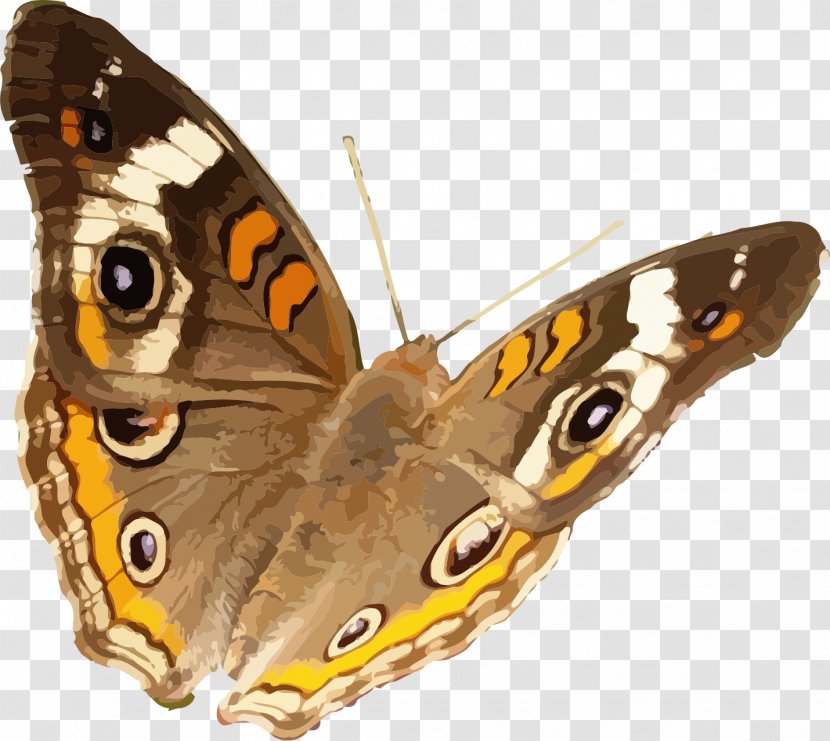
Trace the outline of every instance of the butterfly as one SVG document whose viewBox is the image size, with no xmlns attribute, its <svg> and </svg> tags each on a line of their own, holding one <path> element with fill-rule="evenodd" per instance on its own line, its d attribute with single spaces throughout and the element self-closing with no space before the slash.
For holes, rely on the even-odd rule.
<svg viewBox="0 0 830 741">
<path fill-rule="evenodd" d="M 454 380 L 438 361 L 436 338 L 420 336 L 363 367 L 353 318 L 320 249 L 287 198 L 216 112 L 106 23 L 54 2 L 35 2 L 19 9 L 7 43 L 1 100 L 25 173 L 36 219 L 35 339 L 19 408 L 22 472 L 35 497 L 37 523 L 54 550 L 62 590 L 73 606 L 77 647 L 91 660 L 135 675 L 151 698 L 168 707 L 185 706 L 198 682 L 221 664 L 236 683 L 217 710 L 220 722 L 254 721 L 279 738 L 297 738 L 333 712 L 377 687 L 466 649 L 487 628 L 508 617 L 558 561 L 577 517 L 630 475 L 693 400 L 724 375 L 776 350 L 817 289 L 824 244 L 810 225 L 789 222 L 753 227 L 668 249 L 622 268 L 550 304 L 487 349 Z"/>
</svg>

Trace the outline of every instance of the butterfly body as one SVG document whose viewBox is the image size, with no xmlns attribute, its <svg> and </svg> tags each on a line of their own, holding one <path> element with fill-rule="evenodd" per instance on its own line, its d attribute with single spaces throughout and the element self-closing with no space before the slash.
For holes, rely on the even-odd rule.
<svg viewBox="0 0 830 741">
<path fill-rule="evenodd" d="M 327 263 L 294 208 L 217 113 L 105 23 L 55 3 L 31 3 L 18 10 L 3 66 L 2 112 L 10 121 L 36 214 L 35 342 L 19 407 L 21 465 L 43 534 L 53 548 L 62 589 L 73 605 L 77 646 L 92 660 L 133 673 L 153 700 L 179 706 L 214 667 L 222 664 L 237 683 L 218 709 L 221 722 L 254 721 L 281 738 L 294 738 L 373 688 L 462 651 L 489 626 L 508 617 L 557 561 L 579 515 L 631 474 L 693 400 L 725 374 L 777 348 L 815 294 L 825 245 L 809 225 L 787 222 L 754 227 L 668 249 L 613 272 L 545 307 L 486 350 L 454 380 L 440 364 L 435 338 L 420 337 L 362 367 L 354 323 Z"/>
</svg>

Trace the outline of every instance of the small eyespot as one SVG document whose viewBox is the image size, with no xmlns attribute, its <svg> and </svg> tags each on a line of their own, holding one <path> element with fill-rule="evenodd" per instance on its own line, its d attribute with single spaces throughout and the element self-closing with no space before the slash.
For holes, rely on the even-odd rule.
<svg viewBox="0 0 830 741">
<path fill-rule="evenodd" d="M 327 650 L 327 657 L 332 658 L 355 649 L 369 640 L 375 635 L 383 623 L 384 619 L 384 613 L 380 607 L 371 606 L 364 608 L 351 617 L 347 623 L 340 627 L 331 641 Z"/>
<path fill-rule="evenodd" d="M 113 143 L 113 130 L 111 120 L 108 114 L 104 111 L 84 107 L 81 128 L 83 133 L 84 145 L 90 150 L 97 153 L 105 153 L 111 151 Z"/>
<path fill-rule="evenodd" d="M 716 301 L 711 304 L 695 315 L 691 325 L 692 329 L 697 332 L 705 333 L 710 331 L 720 324 L 727 311 L 727 305 L 722 301 Z"/>
<path fill-rule="evenodd" d="M 102 293 L 107 302 L 127 312 L 150 308 L 156 293 L 156 272 L 147 252 L 133 247 L 121 246 L 112 246 L 107 249 L 101 257 L 99 282 Z"/>
<path fill-rule="evenodd" d="M 493 527 L 480 520 L 476 520 L 465 528 L 457 537 L 453 548 L 451 548 L 447 565 L 447 572 L 454 577 L 463 575 L 479 563 L 491 552 L 501 533 L 503 523 Z"/>
<path fill-rule="evenodd" d="M 181 427 L 183 419 L 181 410 L 174 410 L 164 403 L 153 403 L 144 409 L 128 408 L 112 408 L 99 410 L 97 424 L 99 438 L 112 453 L 133 462 L 144 462 L 159 456 L 170 447 Z"/>
<path fill-rule="evenodd" d="M 618 391 L 608 388 L 603 388 L 581 403 L 577 408 L 570 421 L 568 428 L 568 436 L 574 443 L 589 443 L 597 438 L 605 432 L 621 408 L 623 401 L 623 397 Z"/>
<path fill-rule="evenodd" d="M 121 557 L 126 572 L 131 581 L 142 586 L 150 585 L 158 581 L 166 569 L 167 563 L 169 537 L 166 528 L 158 519 L 151 515 L 141 515 L 131 518 L 123 525 L 119 538 L 119 545 Z"/>
<path fill-rule="evenodd" d="M 458 523 L 451 527 L 436 547 L 428 562 L 428 576 L 433 583 L 442 586 L 448 586 L 461 582 L 483 565 L 496 553 L 503 540 L 507 530 L 504 518 L 497 507 L 493 505 L 486 505 L 475 510 L 461 519 Z"/>
<path fill-rule="evenodd" d="M 150 423 L 146 422 L 142 410 L 128 408 L 126 409 L 105 409 L 101 412 L 107 434 L 116 442 L 125 445 L 130 445 L 139 437 L 147 432 Z"/>
</svg>

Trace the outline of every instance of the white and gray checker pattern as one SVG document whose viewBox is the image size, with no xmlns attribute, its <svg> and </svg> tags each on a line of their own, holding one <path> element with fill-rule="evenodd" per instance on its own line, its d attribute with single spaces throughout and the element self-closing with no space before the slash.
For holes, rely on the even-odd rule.
<svg viewBox="0 0 830 741">
<path fill-rule="evenodd" d="M 268 166 L 318 237 L 355 314 L 366 361 L 399 341 L 371 236 L 340 139 L 355 136 L 410 330 L 442 333 L 620 217 L 627 225 L 592 251 L 451 341 L 444 357 L 454 372 L 519 320 L 562 293 L 640 255 L 705 234 L 785 218 L 806 220 L 830 236 L 830 4 L 824 0 L 556 0 L 393 0 L 242 0 L 77 0 L 74 6 L 115 23 L 135 43 L 209 99 Z M 687 413 L 629 483 L 580 519 L 561 563 L 509 622 L 491 630 L 460 658 L 435 664 L 333 716 L 312 739 L 508 739 L 773 741 L 830 738 L 830 289 L 825 285 L 780 353 L 728 378 Z M 0 136 L 0 738 L 77 740 L 264 739 L 256 727 L 220 727 L 212 718 L 229 680 L 214 675 L 185 711 L 167 712 L 148 701 L 131 679 L 83 660 L 73 645 L 71 611 L 59 592 L 50 551 L 37 532 L 16 463 L 17 429 L 12 415 L 29 334 L 30 205 L 5 124 Z M 17 1 L 1 0 L 0 27 L 9 27 Z"/>
</svg>

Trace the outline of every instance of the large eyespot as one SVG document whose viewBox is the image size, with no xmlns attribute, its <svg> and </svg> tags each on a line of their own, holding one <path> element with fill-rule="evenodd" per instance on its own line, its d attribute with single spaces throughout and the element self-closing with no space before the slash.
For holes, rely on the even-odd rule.
<svg viewBox="0 0 830 741">
<path fill-rule="evenodd" d="M 144 586 L 150 585 L 158 581 L 166 569 L 168 556 L 168 542 L 169 538 L 166 528 L 158 519 L 151 515 L 138 515 L 126 521 L 123 526 L 119 538 L 119 546 L 121 558 L 128 576 L 132 582 Z"/>
<path fill-rule="evenodd" d="M 486 563 L 497 551 L 507 533 L 507 529 L 504 517 L 495 505 L 487 505 L 478 508 L 464 517 L 448 530 L 436 547 L 428 562 L 428 576 L 432 583 L 442 586 L 449 586 L 460 582 Z"/>
<path fill-rule="evenodd" d="M 84 145 L 90 150 L 97 153 L 105 153 L 111 151 L 113 144 L 113 130 L 110 117 L 106 112 L 94 109 L 84 108 L 81 129 L 83 133 Z"/>
<path fill-rule="evenodd" d="M 691 324 L 692 329 L 701 333 L 705 333 L 710 331 L 720 324 L 724 317 L 727 311 L 727 306 L 725 302 L 721 301 L 716 301 L 711 304 L 695 315 Z"/>
<path fill-rule="evenodd" d="M 384 612 L 381 607 L 370 606 L 364 608 L 351 617 L 348 622 L 339 628 L 329 645 L 327 651 L 327 657 L 332 658 L 355 649 L 369 640 L 375 635 L 383 623 L 384 619 Z"/>
<path fill-rule="evenodd" d="M 103 254 L 100 261 L 99 282 L 101 293 L 107 302 L 126 312 L 151 309 L 159 289 L 156 270 L 148 253 L 141 249 L 125 246 L 110 246 Z"/>
<path fill-rule="evenodd" d="M 623 401 L 622 395 L 616 390 L 609 388 L 602 388 L 580 404 L 573 415 L 568 426 L 568 436 L 574 443 L 587 443 L 593 441 L 605 432 L 621 408 Z"/>
<path fill-rule="evenodd" d="M 183 431 L 183 409 L 174 409 L 163 403 L 152 403 L 143 409 L 129 408 L 113 408 L 98 410 L 97 429 L 100 439 L 111 452 L 120 457 L 139 463 L 150 461 L 173 447 L 172 444 Z"/>
</svg>

